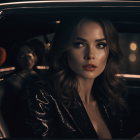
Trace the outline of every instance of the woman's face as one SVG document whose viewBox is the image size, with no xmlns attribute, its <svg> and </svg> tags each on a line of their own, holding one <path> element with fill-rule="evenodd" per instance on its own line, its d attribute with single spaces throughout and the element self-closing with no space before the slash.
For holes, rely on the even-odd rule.
<svg viewBox="0 0 140 140">
<path fill-rule="evenodd" d="M 32 69 L 35 64 L 35 59 L 33 53 L 33 52 L 29 46 L 22 46 L 19 51 L 19 52 L 17 56 L 17 63 L 18 67 L 20 67 L 22 69 Z"/>
<path fill-rule="evenodd" d="M 104 35 L 102 27 L 97 22 L 87 21 L 85 22 L 83 22 L 78 29 L 77 33 L 76 38 L 74 41 L 69 44 L 70 45 L 70 49 L 67 52 L 67 56 L 68 64 L 72 71 L 76 73 L 77 75 L 86 79 L 94 79 L 98 76 L 104 71 L 106 64 L 109 52 L 109 48 L 107 44 L 106 39 Z"/>
</svg>

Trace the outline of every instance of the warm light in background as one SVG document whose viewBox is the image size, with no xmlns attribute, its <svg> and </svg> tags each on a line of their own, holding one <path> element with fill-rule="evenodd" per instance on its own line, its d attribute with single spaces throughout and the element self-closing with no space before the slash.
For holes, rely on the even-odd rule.
<svg viewBox="0 0 140 140">
<path fill-rule="evenodd" d="M 2 68 L 1 67 L 0 72 L 8 71 L 15 70 L 15 67 L 10 67 L 8 68 Z"/>
<path fill-rule="evenodd" d="M 6 50 L 4 48 L 0 47 L 0 65 L 1 65 L 5 62 L 6 58 Z"/>
<path fill-rule="evenodd" d="M 56 23 L 60 23 L 60 21 L 56 21 Z"/>
<path fill-rule="evenodd" d="M 129 55 L 129 60 L 133 62 L 136 61 L 136 55 L 132 54 Z"/>
<path fill-rule="evenodd" d="M 15 67 L 10 67 L 6 68 L 2 68 L 1 67 L 0 72 L 3 72 L 8 71 L 15 70 Z M 37 66 L 37 69 L 49 69 L 49 66 Z"/>
<path fill-rule="evenodd" d="M 136 75 L 126 74 L 116 74 L 115 76 L 121 77 L 132 78 L 140 78 L 140 75 Z"/>
<path fill-rule="evenodd" d="M 37 66 L 37 69 L 49 69 L 49 66 Z"/>
<path fill-rule="evenodd" d="M 135 43 L 131 43 L 130 45 L 130 49 L 133 51 L 135 51 L 137 49 L 137 45 Z"/>
</svg>

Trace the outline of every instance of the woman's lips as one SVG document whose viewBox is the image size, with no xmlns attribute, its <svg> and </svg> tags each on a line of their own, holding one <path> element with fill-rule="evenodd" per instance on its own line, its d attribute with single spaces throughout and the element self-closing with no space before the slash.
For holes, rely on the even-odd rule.
<svg viewBox="0 0 140 140">
<path fill-rule="evenodd" d="M 84 69 L 90 71 L 92 71 L 96 68 L 98 67 L 93 64 L 87 64 L 83 66 Z"/>
</svg>

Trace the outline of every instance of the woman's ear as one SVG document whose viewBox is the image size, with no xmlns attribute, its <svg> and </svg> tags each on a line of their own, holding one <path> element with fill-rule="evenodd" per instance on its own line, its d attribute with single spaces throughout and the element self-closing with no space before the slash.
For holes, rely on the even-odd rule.
<svg viewBox="0 0 140 140">
<path fill-rule="evenodd" d="M 36 54 L 34 54 L 35 63 L 36 62 L 38 61 Z"/>
</svg>

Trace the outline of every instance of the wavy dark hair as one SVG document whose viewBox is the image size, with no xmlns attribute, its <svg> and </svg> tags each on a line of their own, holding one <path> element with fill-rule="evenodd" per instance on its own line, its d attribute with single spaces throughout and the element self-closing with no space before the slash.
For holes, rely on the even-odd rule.
<svg viewBox="0 0 140 140">
<path fill-rule="evenodd" d="M 34 48 L 34 53 L 35 53 L 37 57 L 37 61 L 36 64 L 38 65 L 42 65 L 43 60 L 45 52 L 45 46 L 42 40 L 41 40 L 37 38 L 32 38 L 34 39 L 31 39 L 27 42 L 31 43 L 31 44 Z"/>
<path fill-rule="evenodd" d="M 103 72 L 96 78 L 95 78 L 92 90 L 96 91 L 94 96 L 96 97 L 99 96 L 103 101 L 105 105 L 111 109 L 112 114 L 121 116 L 125 115 L 123 111 L 128 112 L 127 107 L 125 101 L 127 94 L 124 85 L 118 77 L 114 75 L 119 74 L 119 67 L 122 61 L 123 55 L 122 51 L 120 47 L 118 38 L 118 34 L 111 22 L 108 20 L 90 17 L 86 17 L 70 18 L 71 17 L 63 19 L 58 27 L 56 32 L 51 43 L 50 49 L 46 55 L 46 58 L 49 64 L 50 69 L 46 72 L 45 78 L 51 80 L 57 93 L 57 95 L 61 100 L 66 102 L 70 104 L 73 99 L 77 97 L 78 93 L 77 88 L 78 90 L 78 81 L 76 77 L 76 74 L 69 68 L 66 57 L 66 53 L 69 49 L 69 42 L 73 40 L 76 36 L 76 32 L 81 23 L 87 21 L 91 21 L 99 23 L 102 28 L 109 47 L 109 54 L 106 66 Z"/>
</svg>

